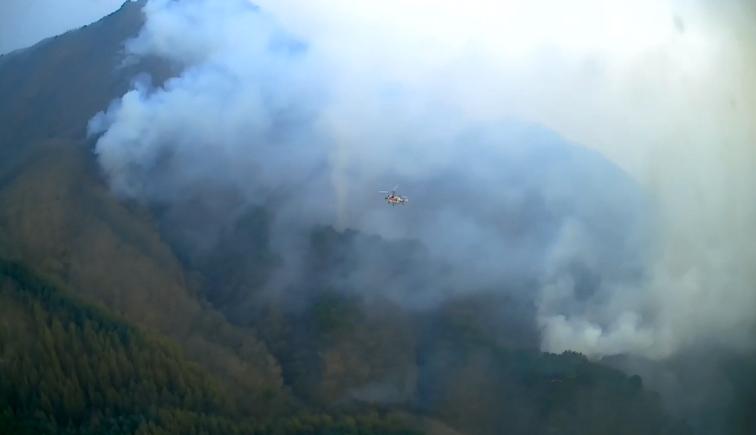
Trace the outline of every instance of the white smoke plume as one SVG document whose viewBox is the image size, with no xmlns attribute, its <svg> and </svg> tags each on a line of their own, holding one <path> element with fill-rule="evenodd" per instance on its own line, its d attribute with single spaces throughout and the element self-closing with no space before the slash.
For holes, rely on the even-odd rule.
<svg viewBox="0 0 756 435">
<path fill-rule="evenodd" d="M 465 268 L 463 277 L 449 276 L 450 286 L 490 287 L 525 275 L 538 281 L 536 300 L 545 351 L 574 349 L 594 356 L 628 352 L 661 358 L 694 343 L 718 342 L 737 348 L 752 346 L 756 332 L 756 244 L 749 240 L 756 229 L 756 193 L 754 60 L 749 28 L 754 22 L 754 11 L 737 2 L 621 1 L 577 0 L 572 2 L 479 0 L 468 5 L 434 1 L 259 1 L 259 8 L 243 0 L 150 0 L 145 7 L 146 27 L 127 47 L 132 55 L 159 55 L 181 66 L 181 74 L 157 88 L 143 81 L 93 120 L 90 128 L 100 135 L 95 152 L 114 190 L 122 195 L 166 202 L 201 191 L 234 187 L 241 203 L 275 203 L 280 244 L 296 222 L 354 228 L 387 236 L 417 238 L 427 245 L 431 255 Z M 399 214 L 376 203 L 373 191 L 392 187 L 398 181 L 414 201 Z M 588 146 L 601 156 L 570 144 Z"/>
</svg>

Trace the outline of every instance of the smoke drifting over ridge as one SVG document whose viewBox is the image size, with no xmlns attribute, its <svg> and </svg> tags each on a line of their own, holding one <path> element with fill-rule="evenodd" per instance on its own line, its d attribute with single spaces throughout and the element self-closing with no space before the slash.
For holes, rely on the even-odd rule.
<svg viewBox="0 0 756 435">
<path fill-rule="evenodd" d="M 538 282 L 535 298 L 546 351 L 573 349 L 595 355 L 629 352 L 660 357 L 697 342 L 717 341 L 744 348 L 755 335 L 754 244 L 748 242 L 756 217 L 753 142 L 756 135 L 748 120 L 754 112 L 753 61 L 739 33 L 750 22 L 733 23 L 732 17 L 750 16 L 732 2 L 714 13 L 707 3 L 640 2 L 631 7 L 589 0 L 557 5 L 546 2 L 478 2 L 463 11 L 440 2 L 376 2 L 368 6 L 339 1 L 295 2 L 260 2 L 260 9 L 244 1 L 152 0 L 147 4 L 145 29 L 127 48 L 132 55 L 159 55 L 181 65 L 182 73 L 157 90 L 144 81 L 92 121 L 91 131 L 101 133 L 95 150 L 114 190 L 121 195 L 168 203 L 205 191 L 232 190 L 237 199 L 221 211 L 230 219 L 248 204 L 275 204 L 274 238 L 280 250 L 296 252 L 297 232 L 317 223 L 421 240 L 433 257 L 464 270 L 447 277 L 451 288 L 489 288 L 522 278 Z M 375 191 L 399 183 L 413 201 L 408 209 L 385 209 Z M 392 297 L 423 305 L 442 298 L 429 291 Z M 570 143 L 580 143 L 601 153 L 585 150 Z"/>
</svg>

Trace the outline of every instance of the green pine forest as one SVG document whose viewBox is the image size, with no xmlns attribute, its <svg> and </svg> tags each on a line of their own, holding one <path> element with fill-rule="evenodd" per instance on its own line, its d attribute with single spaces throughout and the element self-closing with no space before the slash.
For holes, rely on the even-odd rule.
<svg viewBox="0 0 756 435">
<path fill-rule="evenodd" d="M 197 364 L 187 360 L 175 343 L 155 335 L 138 330 L 103 310 L 77 301 L 68 294 L 18 264 L 2 261 L 0 265 L 0 313 L 2 320 L 0 341 L 0 433 L 17 434 L 292 434 L 416 434 L 401 416 L 376 411 L 346 415 L 299 412 L 292 418 L 272 418 L 266 421 L 247 417 L 219 383 Z"/>
</svg>

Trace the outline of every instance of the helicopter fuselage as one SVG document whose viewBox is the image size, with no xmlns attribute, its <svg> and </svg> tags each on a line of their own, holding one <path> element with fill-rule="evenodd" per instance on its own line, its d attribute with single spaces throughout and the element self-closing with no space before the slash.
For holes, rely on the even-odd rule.
<svg viewBox="0 0 756 435">
<path fill-rule="evenodd" d="M 385 198 L 388 204 L 395 205 L 400 205 L 404 204 L 408 202 L 408 199 L 399 195 L 394 194 L 390 194 L 385 197 Z"/>
</svg>

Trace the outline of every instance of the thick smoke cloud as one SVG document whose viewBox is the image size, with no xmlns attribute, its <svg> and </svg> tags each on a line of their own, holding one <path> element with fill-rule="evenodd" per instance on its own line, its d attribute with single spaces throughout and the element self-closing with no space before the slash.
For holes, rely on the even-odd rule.
<svg viewBox="0 0 756 435">
<path fill-rule="evenodd" d="M 506 287 L 511 282 L 531 282 L 546 351 L 573 349 L 594 355 L 630 352 L 664 357 L 696 341 L 722 341 L 743 348 L 754 335 L 753 243 L 747 243 L 755 222 L 753 132 L 747 117 L 753 113 L 752 65 L 738 27 L 727 28 L 738 7 L 714 16 L 706 3 L 636 2 L 632 7 L 589 0 L 569 3 L 480 1 L 463 10 L 438 2 L 269 2 L 260 2 L 260 9 L 244 1 L 152 0 L 145 6 L 146 24 L 139 37 L 127 44 L 131 55 L 159 55 L 179 65 L 182 73 L 157 88 L 144 80 L 91 122 L 91 131 L 100 134 L 95 151 L 115 193 L 164 204 L 231 191 L 217 206 L 217 216 L 230 222 L 250 204 L 270 206 L 275 210 L 273 237 L 278 250 L 288 255 L 289 275 L 296 269 L 299 237 L 312 225 L 321 224 L 422 241 L 433 264 L 453 264 L 443 279 L 418 270 L 427 287 L 407 295 L 402 286 L 387 290 L 388 296 L 416 307 L 435 303 L 450 292 Z M 409 208 L 387 209 L 375 191 L 397 184 L 412 198 Z M 373 280 L 369 267 L 357 273 L 356 282 Z"/>
</svg>

